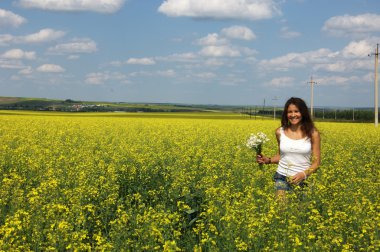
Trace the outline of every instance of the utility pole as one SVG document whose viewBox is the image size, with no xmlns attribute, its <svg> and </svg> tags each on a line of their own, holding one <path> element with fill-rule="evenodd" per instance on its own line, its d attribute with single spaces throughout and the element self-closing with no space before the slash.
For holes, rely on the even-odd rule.
<svg viewBox="0 0 380 252">
<path fill-rule="evenodd" d="M 266 116 L 265 109 L 266 101 L 264 97 L 263 111 L 263 115 Z M 263 118 L 263 117 L 262 116 L 262 118 Z"/>
<path fill-rule="evenodd" d="M 275 105 L 276 107 L 275 101 L 273 105 L 273 109 L 274 121 L 276 118 L 276 112 Z M 278 99 L 278 97 L 274 97 L 273 99 L 272 97 L 272 100 L 277 101 Z"/>
<path fill-rule="evenodd" d="M 310 112 L 311 118 L 313 118 L 314 110 L 314 91 L 313 93 L 314 84 L 317 84 L 317 82 L 313 81 L 313 77 L 311 75 L 311 78 L 309 82 L 307 83 L 310 83 L 311 87 L 311 92 L 310 107 Z"/>
<path fill-rule="evenodd" d="M 375 120 L 375 127 L 378 127 L 378 106 L 379 108 L 378 99 L 378 62 L 379 48 L 379 44 L 377 44 L 377 46 L 375 50 L 375 53 L 371 54 L 370 54 L 367 56 L 375 55 L 375 72 L 374 89 L 375 95 L 374 100 Z"/>
</svg>

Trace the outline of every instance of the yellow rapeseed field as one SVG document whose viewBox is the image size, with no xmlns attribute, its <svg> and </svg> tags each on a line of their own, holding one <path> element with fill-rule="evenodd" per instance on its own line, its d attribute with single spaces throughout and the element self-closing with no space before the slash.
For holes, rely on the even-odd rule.
<svg viewBox="0 0 380 252">
<path fill-rule="evenodd" d="M 239 116 L 176 115 L 146 114 L 81 114 L 6 112 L 1 113 L 0 137 L 0 251 L 380 251 L 380 131 L 371 124 L 353 123 L 316 123 L 322 138 L 322 163 L 319 171 L 308 179 L 309 185 L 305 191 L 290 194 L 285 205 L 276 200 L 272 180 L 276 165 L 259 167 L 255 162 L 255 154 L 244 145 L 251 133 L 263 132 L 270 137 L 263 150 L 264 154 L 273 155 L 277 149 L 274 132 L 280 121 L 255 119 Z"/>
</svg>

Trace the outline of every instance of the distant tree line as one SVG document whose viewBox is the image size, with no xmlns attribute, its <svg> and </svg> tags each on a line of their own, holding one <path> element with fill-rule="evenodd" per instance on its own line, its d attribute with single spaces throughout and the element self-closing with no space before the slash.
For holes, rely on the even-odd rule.
<svg viewBox="0 0 380 252">
<path fill-rule="evenodd" d="M 351 121 L 362 121 L 364 122 L 369 121 L 373 121 L 374 119 L 374 111 L 369 109 L 354 109 L 356 108 L 350 109 L 320 109 L 320 108 L 314 110 L 314 117 L 318 119 L 342 120 Z"/>
<path fill-rule="evenodd" d="M 373 109 L 365 108 L 350 108 L 352 109 L 342 108 L 335 109 L 329 108 L 314 108 L 314 117 L 316 120 L 337 121 L 349 121 L 366 122 L 370 122 L 374 121 L 374 113 Z M 252 107 L 244 107 L 241 111 L 242 114 L 252 117 L 259 116 L 269 117 L 274 118 L 274 113 L 278 120 L 282 117 L 283 109 L 264 108 Z M 379 118 L 380 121 L 380 115 Z"/>
</svg>

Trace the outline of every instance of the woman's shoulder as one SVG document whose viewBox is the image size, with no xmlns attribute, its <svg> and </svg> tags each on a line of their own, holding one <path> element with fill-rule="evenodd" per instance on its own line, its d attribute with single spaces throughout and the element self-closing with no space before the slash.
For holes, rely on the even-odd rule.
<svg viewBox="0 0 380 252">
<path fill-rule="evenodd" d="M 314 135 L 319 135 L 320 134 L 318 129 L 314 127 L 311 132 L 313 136 Z"/>
<path fill-rule="evenodd" d="M 281 135 L 281 133 L 282 129 L 283 131 L 282 127 L 280 127 L 276 129 L 275 132 L 276 138 L 279 144 L 280 141 Z"/>
<path fill-rule="evenodd" d="M 317 128 L 314 127 L 312 130 L 311 135 L 312 139 L 319 139 L 320 137 L 320 133 Z"/>
<path fill-rule="evenodd" d="M 275 131 L 275 134 L 278 136 L 282 135 L 281 134 L 282 131 L 283 133 L 283 128 L 282 127 L 278 127 Z"/>
</svg>

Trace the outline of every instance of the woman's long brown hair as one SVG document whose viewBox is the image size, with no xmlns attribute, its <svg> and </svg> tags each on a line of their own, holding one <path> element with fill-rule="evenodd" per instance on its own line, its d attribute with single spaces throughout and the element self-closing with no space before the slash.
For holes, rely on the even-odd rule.
<svg viewBox="0 0 380 252">
<path fill-rule="evenodd" d="M 301 129 L 307 137 L 311 139 L 312 137 L 313 132 L 315 129 L 315 127 L 310 115 L 309 112 L 308 108 L 305 102 L 300 98 L 295 97 L 291 97 L 285 104 L 283 114 L 282 113 L 281 126 L 285 129 L 290 128 L 290 124 L 287 115 L 289 105 L 293 104 L 294 105 L 298 108 L 300 112 L 302 117 L 301 124 Z"/>
</svg>

